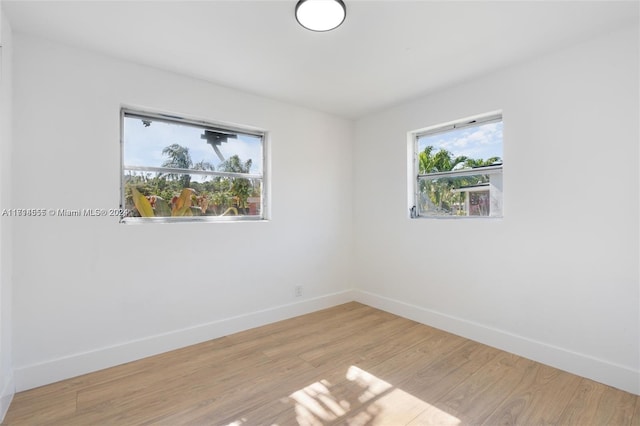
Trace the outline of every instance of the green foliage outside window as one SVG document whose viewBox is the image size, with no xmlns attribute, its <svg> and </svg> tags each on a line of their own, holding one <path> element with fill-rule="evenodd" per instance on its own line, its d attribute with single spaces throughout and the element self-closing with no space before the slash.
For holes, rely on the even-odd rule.
<svg viewBox="0 0 640 426">
<path fill-rule="evenodd" d="M 419 187 L 420 198 L 422 203 L 421 210 L 459 215 L 466 215 L 467 213 L 464 209 L 465 197 L 464 188 L 476 187 L 489 183 L 489 176 L 480 173 L 476 175 L 457 177 L 440 177 L 431 179 L 427 178 L 420 180 Z M 501 163 L 500 157 L 493 157 L 486 159 L 475 159 L 464 156 L 453 157 L 452 153 L 443 148 L 434 153 L 434 146 L 426 146 L 424 150 L 419 153 L 418 160 L 419 174 L 437 173 L 465 169 L 479 168 Z M 473 195 L 472 199 L 477 199 L 479 195 Z M 480 215 L 488 215 L 483 212 L 483 209 Z"/>
<path fill-rule="evenodd" d="M 237 177 L 209 176 L 200 181 L 192 179 L 192 175 L 181 173 L 130 172 L 124 176 L 125 200 L 126 208 L 134 212 L 133 216 L 152 217 L 197 216 L 215 216 L 259 214 L 259 202 L 250 203 L 250 198 L 259 199 L 262 191 L 260 180 Z M 196 170 L 214 170 L 214 165 L 204 161 L 193 164 L 188 148 L 175 144 L 166 147 L 162 152 L 167 158 L 162 167 Z M 251 168 L 252 160 L 242 161 L 238 155 L 234 155 L 219 165 L 218 172 L 249 173 Z"/>
</svg>

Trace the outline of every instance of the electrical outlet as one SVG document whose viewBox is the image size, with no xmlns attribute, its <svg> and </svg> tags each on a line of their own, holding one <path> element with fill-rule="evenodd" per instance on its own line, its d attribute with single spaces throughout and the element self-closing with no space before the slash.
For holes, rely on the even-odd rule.
<svg viewBox="0 0 640 426">
<path fill-rule="evenodd" d="M 302 286 L 295 286 L 295 290 L 294 288 L 295 293 L 295 297 L 302 297 L 302 294 L 303 290 Z"/>
</svg>

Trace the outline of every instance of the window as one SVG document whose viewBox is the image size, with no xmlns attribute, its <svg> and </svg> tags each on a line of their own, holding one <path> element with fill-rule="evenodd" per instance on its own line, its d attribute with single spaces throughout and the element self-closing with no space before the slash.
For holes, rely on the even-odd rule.
<svg viewBox="0 0 640 426">
<path fill-rule="evenodd" d="M 410 217 L 502 217 L 502 210 L 503 130 L 502 114 L 494 113 L 445 124 L 409 133 L 412 150 L 413 172 L 411 178 L 413 188 L 410 197 Z"/>
<path fill-rule="evenodd" d="M 121 113 L 122 146 L 121 204 L 127 215 L 121 221 L 148 221 L 152 222 L 258 220 L 265 219 L 265 132 L 243 129 L 192 120 L 161 114 L 146 113 L 123 109 Z"/>
</svg>

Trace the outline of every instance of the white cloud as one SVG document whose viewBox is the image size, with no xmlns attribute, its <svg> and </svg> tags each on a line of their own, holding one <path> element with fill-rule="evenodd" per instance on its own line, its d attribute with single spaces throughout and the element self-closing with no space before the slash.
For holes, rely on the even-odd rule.
<svg viewBox="0 0 640 426">
<path fill-rule="evenodd" d="M 436 152 L 441 149 L 445 149 L 452 153 L 453 157 L 462 156 L 479 159 L 486 159 L 497 156 L 502 158 L 502 122 L 498 123 L 491 123 L 471 128 L 467 128 L 456 130 L 446 133 L 422 137 L 419 141 L 419 150 L 422 151 L 427 146 L 432 145 Z"/>
</svg>

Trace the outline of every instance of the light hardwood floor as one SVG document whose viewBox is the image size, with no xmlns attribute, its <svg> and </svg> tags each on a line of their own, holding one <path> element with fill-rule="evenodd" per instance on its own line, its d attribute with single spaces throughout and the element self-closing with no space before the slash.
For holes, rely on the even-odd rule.
<svg viewBox="0 0 640 426">
<path fill-rule="evenodd" d="M 17 394 L 3 423 L 7 425 L 134 425 L 149 424 L 172 425 L 390 425 L 595 425 L 640 425 L 640 397 L 357 303 L 347 304 L 265 326 Z"/>
</svg>

